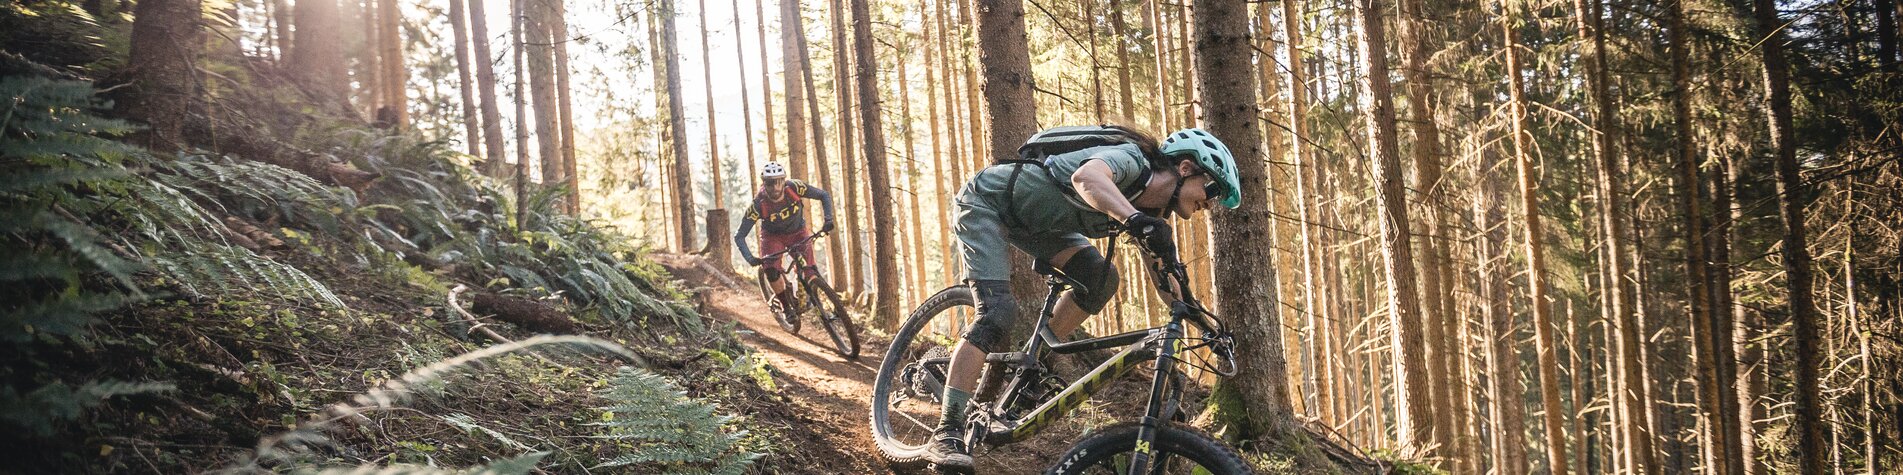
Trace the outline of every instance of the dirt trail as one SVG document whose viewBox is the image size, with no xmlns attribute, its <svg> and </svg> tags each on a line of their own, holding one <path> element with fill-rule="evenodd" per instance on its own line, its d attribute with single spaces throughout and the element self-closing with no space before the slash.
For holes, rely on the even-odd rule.
<svg viewBox="0 0 1903 475">
<path fill-rule="evenodd" d="M 847 360 L 833 352 L 822 328 L 808 321 L 799 335 L 789 334 L 776 323 L 750 281 L 715 276 L 703 266 L 701 257 L 656 253 L 650 257 L 698 291 L 702 312 L 719 320 L 735 322 L 744 342 L 754 347 L 784 375 L 774 380 L 793 407 L 793 412 L 810 420 L 782 431 L 793 440 L 778 441 L 790 451 L 815 452 L 811 458 L 825 466 L 775 468 L 779 470 L 810 473 L 876 473 L 887 472 L 866 429 L 870 386 L 877 373 L 875 365 L 886 349 L 883 341 L 865 341 L 859 360 Z M 825 447 L 808 446 L 822 443 Z"/>
<path fill-rule="evenodd" d="M 832 351 L 823 329 L 808 320 L 797 335 L 787 333 L 773 319 L 753 282 L 729 275 L 722 277 L 710 272 L 699 256 L 655 253 L 649 256 L 697 291 L 699 304 L 704 314 L 720 320 L 734 322 L 742 332 L 741 339 L 758 350 L 784 376 L 774 379 L 799 419 L 781 430 L 790 440 L 776 442 L 797 454 L 794 459 L 811 461 L 810 467 L 774 467 L 782 473 L 891 473 L 877 453 L 867 425 L 871 387 L 888 342 L 884 337 L 862 331 L 863 346 L 859 360 L 846 360 Z M 1044 436 L 1007 447 L 981 450 L 977 455 L 979 473 L 1035 473 L 1057 457 L 1084 429 L 1083 421 L 1070 420 L 1059 424 Z M 1113 398 L 1129 397 L 1124 391 L 1112 390 Z"/>
</svg>

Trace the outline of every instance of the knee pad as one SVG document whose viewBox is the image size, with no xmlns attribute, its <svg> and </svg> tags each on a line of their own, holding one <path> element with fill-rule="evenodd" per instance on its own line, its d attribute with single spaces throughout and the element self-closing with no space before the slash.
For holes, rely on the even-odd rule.
<svg viewBox="0 0 1903 475">
<path fill-rule="evenodd" d="M 1108 303 L 1118 290 L 1119 280 L 1114 264 L 1108 261 L 1093 247 L 1086 247 L 1073 255 L 1065 264 L 1062 269 L 1065 275 L 1080 284 L 1084 288 L 1072 289 L 1073 300 L 1086 312 L 1093 315 L 1101 311 Z"/>
<path fill-rule="evenodd" d="M 972 282 L 979 318 L 968 326 L 964 335 L 965 341 L 988 353 L 1002 352 L 1009 349 L 1004 340 L 1008 336 L 1009 328 L 1017 318 L 1017 305 L 1010 291 L 1008 281 L 1000 280 L 978 280 Z"/>
<path fill-rule="evenodd" d="M 781 279 L 784 273 L 782 270 L 776 267 L 764 267 L 763 271 L 768 281 L 777 281 Z"/>
</svg>

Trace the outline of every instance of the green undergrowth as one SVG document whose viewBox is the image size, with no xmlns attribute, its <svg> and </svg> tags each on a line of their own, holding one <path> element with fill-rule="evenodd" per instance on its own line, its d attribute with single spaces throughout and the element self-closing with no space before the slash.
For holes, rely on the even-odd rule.
<svg viewBox="0 0 1903 475">
<path fill-rule="evenodd" d="M 781 451 L 750 415 L 774 398 L 771 372 L 734 339 L 731 329 L 702 318 L 639 244 L 594 223 L 555 212 L 552 192 L 530 197 L 519 220 L 512 197 L 442 144 L 318 118 L 294 140 L 305 149 L 380 175 L 360 190 L 332 186 L 298 172 L 215 152 L 157 153 L 119 142 L 133 127 L 102 116 L 107 106 L 87 82 L 16 75 L 0 78 L 0 92 L 14 100 L 0 107 L 0 305 L 0 443 L 14 450 L 7 469 L 28 472 L 295 472 L 434 473 L 446 471 L 527 472 L 740 473 Z M 481 292 L 544 304 L 573 319 L 585 336 L 543 338 L 494 320 L 479 325 L 518 342 L 505 346 L 481 338 L 448 298 L 460 286 L 464 296 Z M 294 104 L 256 104 L 243 107 L 301 110 Z"/>
</svg>

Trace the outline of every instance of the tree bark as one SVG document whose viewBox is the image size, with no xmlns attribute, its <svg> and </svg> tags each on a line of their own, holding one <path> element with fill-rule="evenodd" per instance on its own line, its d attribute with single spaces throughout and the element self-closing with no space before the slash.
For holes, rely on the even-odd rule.
<svg viewBox="0 0 1903 475">
<path fill-rule="evenodd" d="M 1432 429 L 1436 411 L 1427 372 L 1434 370 L 1427 366 L 1412 252 L 1410 244 L 1408 212 L 1395 135 L 1395 111 L 1393 107 L 1384 26 L 1380 14 L 1387 9 L 1384 0 L 1355 0 L 1356 22 L 1360 29 L 1361 104 L 1369 137 L 1368 147 L 1373 176 L 1377 185 L 1376 202 L 1378 210 L 1381 252 L 1385 266 L 1392 344 L 1395 354 L 1393 366 L 1397 407 L 1396 416 L 1401 445 L 1418 447 L 1429 453 L 1438 452 L 1427 448 L 1446 445 Z"/>
<path fill-rule="evenodd" d="M 941 136 L 941 130 L 948 130 L 956 125 L 955 117 L 940 116 L 939 101 L 945 99 L 945 109 L 948 115 L 956 115 L 956 110 L 949 98 L 950 88 L 947 84 L 945 96 L 940 96 L 938 89 L 945 72 L 942 66 L 949 55 L 946 46 L 942 0 L 934 0 L 933 5 L 933 20 L 925 49 L 926 77 L 928 104 L 928 122 L 934 166 L 933 173 L 935 181 L 934 207 L 938 212 L 938 243 L 934 248 L 939 249 L 941 273 L 947 284 L 955 282 L 952 243 L 950 229 L 952 225 L 946 200 L 952 189 L 954 166 L 947 157 L 946 148 L 950 146 L 952 156 L 957 157 L 958 144 L 955 136 Z"/>
<path fill-rule="evenodd" d="M 1524 390 L 1520 382 L 1520 358 L 1516 346 L 1517 338 L 1508 279 L 1511 274 L 1504 208 L 1502 204 L 1505 195 L 1498 174 L 1491 172 L 1499 161 L 1489 146 L 1482 154 L 1485 159 L 1475 161 L 1475 175 L 1480 181 L 1474 214 L 1480 234 L 1477 244 L 1478 258 L 1480 309 L 1487 328 L 1488 378 L 1491 385 L 1489 403 L 1490 426 L 1493 431 L 1492 457 L 1495 472 L 1505 474 L 1529 473 L 1526 456 L 1523 397 Z"/>
<path fill-rule="evenodd" d="M 741 44 L 741 21 L 738 0 L 730 0 L 734 18 L 734 31 L 736 59 L 742 99 L 744 137 L 743 141 L 747 152 L 747 167 L 742 173 L 748 177 L 749 190 L 758 189 L 757 159 L 754 145 L 755 134 L 751 118 L 750 88 L 746 82 L 745 51 Z M 770 103 L 770 92 L 763 102 Z M 763 73 L 762 80 L 764 86 L 766 77 Z M 769 125 L 771 114 L 769 109 L 768 118 Z M 762 69 L 766 67 L 763 60 Z M 768 136 L 773 133 L 769 129 Z"/>
<path fill-rule="evenodd" d="M 985 101 L 987 144 L 979 149 L 988 151 L 992 161 L 1015 159 L 1015 149 L 1037 131 L 1036 114 L 1022 0 L 974 0 L 979 63 L 984 68 L 982 90 Z M 1026 297 L 1041 295 L 1044 290 L 1042 282 L 1030 268 L 1029 260 L 1024 253 L 1011 253 L 1011 289 L 1018 298 L 1020 315 L 1036 315 L 1039 310 L 1039 299 Z M 975 105 L 971 107 L 973 124 L 979 123 Z"/>
<path fill-rule="evenodd" d="M 668 92 L 669 135 L 673 159 L 671 172 L 672 184 L 671 188 L 679 226 L 675 236 L 677 249 L 685 250 L 692 249 L 694 244 L 693 221 L 697 215 L 687 143 L 676 24 L 676 13 L 674 0 L 663 0 L 657 4 L 660 23 L 661 46 L 664 53 L 666 88 Z"/>
<path fill-rule="evenodd" d="M 1627 279 L 1627 233 L 1624 219 L 1625 197 L 1620 181 L 1623 177 L 1618 157 L 1620 127 L 1615 105 L 1612 101 L 1606 67 L 1600 0 L 1574 0 L 1579 37 L 1589 43 L 1581 59 L 1594 109 L 1593 134 L 1599 183 L 1597 193 L 1604 198 L 1604 223 L 1610 249 L 1607 258 L 1611 284 L 1606 287 L 1612 294 L 1612 322 L 1617 350 L 1618 372 L 1621 415 L 1619 420 L 1624 441 L 1626 471 L 1639 474 L 1658 473 L 1648 423 L 1648 408 L 1651 398 L 1644 382 L 1640 324 L 1634 308 L 1634 296 Z"/>
<path fill-rule="evenodd" d="M 529 161 L 528 145 L 529 131 L 527 121 L 522 119 L 528 117 L 526 101 L 528 92 L 525 86 L 524 70 L 525 66 L 528 11 L 526 3 L 532 0 L 511 0 L 511 32 L 513 52 L 513 89 L 512 98 L 514 105 L 516 156 L 513 180 L 516 223 L 526 223 L 527 214 Z"/>
<path fill-rule="evenodd" d="M 858 78 L 859 109 L 861 118 L 864 156 L 870 183 L 870 206 L 873 216 L 873 256 L 875 262 L 876 286 L 872 320 L 881 323 L 881 328 L 897 328 L 899 311 L 898 282 L 902 278 L 897 269 L 898 249 L 894 241 L 896 226 L 894 219 L 893 200 L 887 164 L 877 76 L 868 0 L 852 0 L 851 7 L 854 20 L 854 50 L 857 58 L 856 71 Z"/>
<path fill-rule="evenodd" d="M 719 138 L 717 130 L 717 111 L 715 105 L 712 75 L 712 61 L 708 30 L 708 22 L 706 0 L 699 0 L 698 5 L 700 42 L 702 49 L 703 82 L 707 112 L 708 145 L 707 149 L 712 190 L 710 207 L 715 210 L 724 208 L 725 191 L 722 170 L 723 165 L 719 148 Z"/>
<path fill-rule="evenodd" d="M 566 189 L 564 202 L 569 213 L 578 215 L 581 209 L 579 181 L 574 140 L 575 140 L 570 81 L 571 69 L 569 65 L 567 47 L 569 37 L 566 18 L 566 0 L 549 0 L 553 3 L 549 38 L 553 45 L 557 97 L 561 176 Z"/>
<path fill-rule="evenodd" d="M 270 0 L 267 4 L 270 9 L 271 26 L 270 30 L 274 39 L 274 44 L 277 50 L 276 58 L 283 64 L 288 64 L 288 59 L 294 50 L 293 33 L 293 18 L 292 7 L 287 5 L 285 0 Z M 341 16 L 336 19 L 341 23 Z"/>
<path fill-rule="evenodd" d="M 1224 140 L 1236 157 L 1241 185 L 1242 207 L 1214 210 L 1209 235 L 1189 238 L 1207 239 L 1215 253 L 1212 259 L 1217 283 L 1214 296 L 1218 314 L 1255 317 L 1256 321 L 1240 321 L 1234 326 L 1237 366 L 1241 373 L 1218 384 L 1216 399 L 1241 403 L 1218 414 L 1241 439 L 1277 441 L 1292 446 L 1304 445 L 1292 439 L 1307 436 L 1293 421 L 1277 289 L 1277 271 L 1272 261 L 1260 258 L 1274 252 L 1275 243 L 1263 239 L 1271 222 L 1267 206 L 1267 173 L 1262 154 L 1248 9 L 1242 0 L 1199 0 L 1195 2 L 1196 52 L 1200 57 L 1199 87 L 1212 96 L 1227 98 L 1222 105 L 1207 107 L 1204 120 L 1212 134 Z"/>
<path fill-rule="evenodd" d="M 785 90 L 787 165 L 790 176 L 807 179 L 804 125 L 806 121 L 803 109 L 805 101 L 803 82 L 808 75 L 802 75 L 804 61 L 801 57 L 799 48 L 805 43 L 803 27 L 799 11 L 799 0 L 780 0 L 782 56 L 782 76 Z"/>
<path fill-rule="evenodd" d="M 1118 85 L 1120 120 L 1134 127 L 1136 118 L 1134 111 L 1134 102 L 1130 72 L 1131 63 L 1129 57 L 1128 32 L 1123 10 L 1124 0 L 1110 0 L 1110 16 L 1118 63 Z"/>
<path fill-rule="evenodd" d="M 909 250 L 912 258 L 910 287 L 911 293 L 911 303 L 921 302 L 929 296 L 925 280 L 925 239 L 922 226 L 924 208 L 920 206 L 919 195 L 924 193 L 920 179 L 921 174 L 919 161 L 916 156 L 914 119 L 911 114 L 909 86 L 910 80 L 908 64 L 910 55 L 905 53 L 917 45 L 910 42 L 912 37 L 908 34 L 905 49 L 899 53 L 898 70 L 901 115 L 898 124 L 903 143 L 903 160 L 906 164 L 907 187 L 905 191 L 909 204 L 911 246 Z M 901 301 L 902 308 L 911 306 L 907 302 Z"/>
<path fill-rule="evenodd" d="M 389 127 L 396 129 L 408 128 L 409 112 L 407 106 L 406 88 L 408 75 L 404 58 L 401 30 L 402 17 L 397 0 L 377 0 L 378 50 L 381 69 L 380 77 L 383 83 L 382 101 L 377 113 L 378 122 L 387 121 Z"/>
<path fill-rule="evenodd" d="M 767 18 L 764 14 L 764 4 L 767 0 L 755 0 L 757 36 L 759 45 L 761 91 L 763 112 L 763 124 L 766 129 L 767 152 L 766 161 L 773 161 L 779 158 L 777 132 L 774 119 L 773 96 L 771 85 L 771 73 L 768 58 L 767 37 L 766 28 Z M 750 175 L 755 177 L 757 189 L 757 171 L 750 170 Z M 792 70 L 783 68 L 783 75 L 790 75 L 785 72 Z M 780 0 L 784 3 L 791 0 Z M 735 12 L 739 11 L 736 5 Z"/>
<path fill-rule="evenodd" d="M 849 273 L 836 275 L 843 292 L 853 299 L 864 292 L 865 258 L 863 238 L 860 232 L 858 165 L 856 161 L 852 103 L 853 83 L 849 75 L 853 63 L 845 25 L 846 7 L 842 0 L 831 0 L 830 12 L 833 54 L 833 80 L 837 118 L 835 125 L 838 135 L 838 163 L 843 178 L 838 189 L 828 189 L 844 195 L 844 205 L 837 216 L 842 222 L 837 224 L 845 235 L 844 260 L 840 263 Z"/>
<path fill-rule="evenodd" d="M 295 38 L 291 43 L 289 66 L 291 70 L 305 73 L 304 83 L 307 88 L 339 102 L 346 102 L 349 95 L 349 78 L 342 48 L 340 32 L 342 25 L 336 0 L 304 0 L 296 3 Z M 156 43 L 133 41 L 134 50 L 150 47 L 161 47 Z M 195 6 L 199 2 L 189 2 Z M 134 53 L 133 58 L 141 56 Z"/>
<path fill-rule="evenodd" d="M 1419 278 L 1423 324 L 1429 361 L 1433 397 L 1454 406 L 1437 412 L 1434 422 L 1437 439 L 1449 445 L 1445 454 L 1452 463 L 1446 467 L 1460 473 L 1471 455 L 1465 447 L 1466 440 L 1457 436 L 1458 421 L 1464 414 L 1456 386 L 1453 319 L 1447 313 L 1450 308 L 1441 299 L 1444 284 L 1439 275 L 1445 263 L 1440 259 L 1441 211 L 1445 209 L 1439 183 L 1442 175 L 1440 134 L 1431 104 L 1432 91 L 1427 62 L 1430 53 L 1428 19 L 1423 0 L 1401 0 L 1402 18 L 1397 21 L 1401 44 L 1408 46 L 1403 56 L 1403 74 L 1407 89 L 1409 122 L 1414 141 L 1410 149 L 1415 175 L 1415 188 L 1421 192 L 1422 214 L 1419 220 Z"/>
<path fill-rule="evenodd" d="M 1672 2 L 1667 12 L 1672 76 L 1672 106 L 1677 140 L 1674 149 L 1679 175 L 1675 182 L 1686 231 L 1686 261 L 1691 331 L 1689 341 L 1697 375 L 1694 379 L 1698 395 L 1698 405 L 1704 424 L 1698 435 L 1704 465 L 1712 475 L 1731 473 L 1729 468 L 1731 447 L 1722 442 L 1730 424 L 1721 409 L 1723 396 L 1729 393 L 1720 376 L 1717 358 L 1720 332 L 1713 316 L 1705 236 L 1707 232 L 1700 190 L 1702 184 L 1694 151 L 1690 98 L 1691 92 L 1684 1 Z"/>
<path fill-rule="evenodd" d="M 504 178 L 506 162 L 506 153 L 496 90 L 496 75 L 493 64 L 494 59 L 489 42 L 485 8 L 486 0 L 469 0 L 469 19 L 480 99 L 482 134 L 486 156 L 481 168 L 489 177 Z"/>
<path fill-rule="evenodd" d="M 467 18 L 463 0 L 450 0 L 449 11 L 455 50 L 454 54 L 458 72 L 459 88 L 462 104 L 466 151 L 472 157 L 481 157 L 481 138 L 475 93 L 476 86 L 473 81 L 468 48 L 468 33 L 466 25 Z"/>
<path fill-rule="evenodd" d="M 133 89 L 123 96 L 121 111 L 129 117 L 148 124 L 149 129 L 134 136 L 134 140 L 149 148 L 174 152 L 186 146 L 183 119 L 188 117 L 199 97 L 199 89 L 195 80 L 197 59 L 204 44 L 201 17 L 202 0 L 143 0 L 136 5 L 125 74 Z M 321 75 L 333 73 L 342 66 L 341 54 L 333 45 L 331 51 L 310 51 L 303 59 L 312 66 L 310 79 L 320 88 L 333 78 Z M 300 19 L 309 17 L 307 21 L 336 23 L 335 3 L 321 0 L 307 0 L 315 5 L 300 11 Z"/>
<path fill-rule="evenodd" d="M 1167 55 L 1164 30 L 1165 26 L 1161 20 L 1161 0 L 1150 0 L 1147 5 L 1146 28 L 1150 31 L 1154 63 L 1153 81 L 1155 82 L 1157 99 L 1154 110 L 1152 128 L 1158 133 L 1166 133 L 1171 122 L 1168 105 L 1170 93 L 1166 64 Z"/>
<path fill-rule="evenodd" d="M 817 85 L 813 79 L 812 64 L 810 56 L 810 48 L 803 32 L 795 38 L 798 42 L 794 49 L 800 60 L 801 73 L 803 77 L 805 106 L 809 113 L 807 122 L 811 135 L 813 155 L 809 170 L 818 177 L 821 187 L 835 193 L 839 193 L 833 185 L 832 174 L 829 168 L 828 150 L 823 144 L 826 139 L 826 133 L 819 114 Z M 833 276 L 837 279 L 847 275 L 844 269 L 845 259 L 844 255 L 845 247 L 836 241 L 826 243 L 828 254 L 827 261 Z"/>
<path fill-rule="evenodd" d="M 379 0 L 363 0 L 358 11 L 361 16 L 363 42 L 358 52 L 359 61 L 356 81 L 360 103 L 356 105 L 363 110 L 365 116 L 374 122 L 377 118 L 378 111 L 383 102 L 383 97 L 386 84 L 383 78 L 383 69 L 379 60 L 379 24 L 377 20 L 376 5 Z M 355 0 L 341 0 L 356 4 Z"/>
<path fill-rule="evenodd" d="M 1801 473 L 1825 473 L 1825 446 L 1822 434 L 1820 388 L 1819 315 L 1813 300 L 1811 255 L 1807 247 L 1804 208 L 1808 201 L 1804 195 L 1803 178 L 1795 157 L 1796 146 L 1792 134 L 1792 98 L 1788 76 L 1790 67 L 1784 55 L 1785 37 L 1775 4 L 1772 0 L 1753 0 L 1758 31 L 1766 39 L 1760 46 L 1764 67 L 1763 77 L 1771 147 L 1775 155 L 1778 179 L 1777 188 L 1780 216 L 1784 225 L 1781 247 L 1792 323 L 1795 355 L 1795 417 L 1792 422 L 1797 442 L 1793 456 Z"/>
<path fill-rule="evenodd" d="M 1511 16 L 1505 24 L 1506 57 L 1510 86 L 1513 146 L 1521 198 L 1524 239 L 1528 257 L 1529 295 L 1536 337 L 1537 363 L 1539 367 L 1548 463 L 1555 475 L 1567 473 L 1566 441 L 1562 416 L 1565 412 L 1559 396 L 1558 365 L 1549 306 L 1547 302 L 1549 287 L 1545 274 L 1545 251 L 1532 160 L 1534 143 L 1526 126 L 1526 110 L 1519 52 L 1517 23 Z"/>
<path fill-rule="evenodd" d="M 567 181 L 562 173 L 566 170 L 561 164 L 561 135 L 559 129 L 559 105 L 557 97 L 550 29 L 550 23 L 554 15 L 551 3 L 563 0 L 528 0 L 528 9 L 525 21 L 525 47 L 527 59 L 535 135 L 538 146 L 539 171 L 542 185 L 548 187 L 559 186 Z M 691 220 L 697 218 L 697 214 L 689 213 L 683 219 Z M 565 209 L 565 205 L 558 205 L 558 209 Z"/>
</svg>

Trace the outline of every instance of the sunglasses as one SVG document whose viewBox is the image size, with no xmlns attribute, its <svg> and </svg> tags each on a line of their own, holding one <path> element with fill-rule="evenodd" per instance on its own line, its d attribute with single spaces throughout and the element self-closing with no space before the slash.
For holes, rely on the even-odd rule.
<svg viewBox="0 0 1903 475">
<path fill-rule="evenodd" d="M 1204 196 L 1208 199 L 1217 199 L 1224 196 L 1224 188 L 1220 182 L 1215 177 L 1204 170 L 1199 169 L 1197 173 L 1190 176 L 1202 176 L 1208 179 L 1203 186 Z"/>
</svg>

